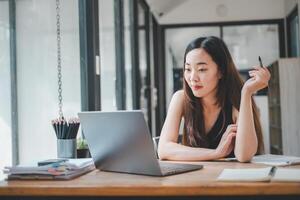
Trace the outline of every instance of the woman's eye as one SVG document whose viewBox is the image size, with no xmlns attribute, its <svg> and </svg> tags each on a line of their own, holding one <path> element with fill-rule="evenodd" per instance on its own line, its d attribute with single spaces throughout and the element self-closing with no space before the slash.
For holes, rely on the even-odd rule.
<svg viewBox="0 0 300 200">
<path fill-rule="evenodd" d="M 204 72 L 208 70 L 206 69 L 199 69 L 200 72 Z"/>
<path fill-rule="evenodd" d="M 186 68 L 185 67 L 185 71 L 190 72 L 191 70 L 192 69 Z"/>
</svg>

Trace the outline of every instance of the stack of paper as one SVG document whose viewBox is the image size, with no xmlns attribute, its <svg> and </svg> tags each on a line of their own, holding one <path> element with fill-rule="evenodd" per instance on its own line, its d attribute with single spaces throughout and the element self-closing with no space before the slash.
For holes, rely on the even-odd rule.
<svg viewBox="0 0 300 200">
<path fill-rule="evenodd" d="M 86 173 L 94 169 L 95 169 L 94 163 L 92 159 L 88 158 L 89 159 L 68 159 L 68 160 L 64 162 L 56 163 L 51 164 L 42 166 L 23 166 L 5 167 L 4 169 L 4 173 L 8 175 L 7 179 L 64 179 L 71 179 Z"/>
</svg>

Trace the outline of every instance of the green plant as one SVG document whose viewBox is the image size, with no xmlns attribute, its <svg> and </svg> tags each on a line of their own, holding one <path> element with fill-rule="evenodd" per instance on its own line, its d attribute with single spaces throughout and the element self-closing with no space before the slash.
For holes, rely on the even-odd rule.
<svg viewBox="0 0 300 200">
<path fill-rule="evenodd" d="M 77 149 L 88 149 L 88 146 L 86 140 L 82 138 L 78 138 L 77 141 Z"/>
</svg>

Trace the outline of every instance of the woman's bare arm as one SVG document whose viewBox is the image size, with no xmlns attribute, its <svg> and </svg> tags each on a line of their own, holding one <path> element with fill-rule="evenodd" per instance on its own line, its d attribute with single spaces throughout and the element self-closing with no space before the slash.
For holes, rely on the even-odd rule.
<svg viewBox="0 0 300 200">
<path fill-rule="evenodd" d="M 202 160 L 210 160 L 218 158 L 214 149 L 198 148 L 185 146 L 177 143 L 179 131 L 180 124 L 183 113 L 183 102 L 184 94 L 183 90 L 182 90 L 175 93 L 172 98 L 168 111 L 167 116 L 162 129 L 158 146 L 158 155 L 160 159 L 173 160 L 187 160 L 191 161 Z"/>
<path fill-rule="evenodd" d="M 236 158 L 241 162 L 245 162 L 250 161 L 255 154 L 257 150 L 258 144 L 255 128 L 254 123 L 253 112 L 252 107 L 251 96 L 253 96 L 246 91 L 242 91 L 240 107 L 240 110 L 238 116 L 237 127 L 237 131 L 234 151 Z"/>
<path fill-rule="evenodd" d="M 237 159 L 241 162 L 245 162 L 250 161 L 257 151 L 258 145 L 258 141 L 255 128 L 252 104 L 252 100 L 251 96 L 257 91 L 267 86 L 270 78 L 270 74 L 268 70 L 264 67 L 263 68 L 259 67 L 254 67 L 254 70 L 249 72 L 251 78 L 245 82 L 242 91 L 241 96 L 241 100 L 237 128 L 236 140 L 234 152 Z"/>
</svg>

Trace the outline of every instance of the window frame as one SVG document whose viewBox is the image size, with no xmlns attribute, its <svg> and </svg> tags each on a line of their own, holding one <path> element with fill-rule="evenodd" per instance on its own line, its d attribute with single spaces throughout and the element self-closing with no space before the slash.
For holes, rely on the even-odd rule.
<svg viewBox="0 0 300 200">
<path fill-rule="evenodd" d="M 298 6 L 297 4 L 286 18 L 287 32 L 286 30 L 287 36 L 287 53 L 288 57 L 292 57 L 292 50 L 291 43 L 294 41 L 291 41 L 291 22 L 294 18 L 298 16 L 298 20 L 299 18 L 298 10 Z M 293 42 L 298 42 L 298 47 L 300 47 L 299 41 L 295 41 Z M 297 36 L 300 38 L 300 35 Z M 298 34 L 299 32 L 300 30 L 298 30 Z M 298 53 L 300 53 L 299 51 Z M 299 25 L 300 27 L 300 24 Z"/>
</svg>

